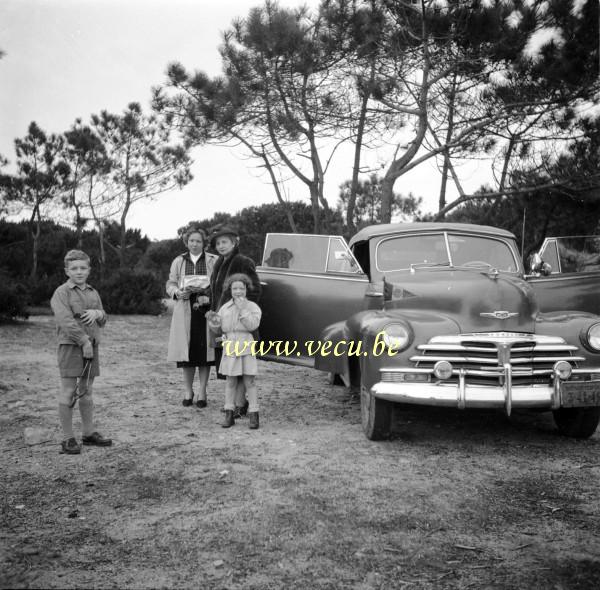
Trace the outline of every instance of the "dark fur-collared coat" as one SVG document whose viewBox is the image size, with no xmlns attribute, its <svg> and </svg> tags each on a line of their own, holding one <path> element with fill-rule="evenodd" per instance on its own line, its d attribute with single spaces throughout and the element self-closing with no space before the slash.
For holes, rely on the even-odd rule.
<svg viewBox="0 0 600 590">
<path fill-rule="evenodd" d="M 237 245 L 229 257 L 219 257 L 214 266 L 211 276 L 211 310 L 218 311 L 222 305 L 230 299 L 230 294 L 223 292 L 223 286 L 225 281 L 230 275 L 238 273 L 246 274 L 250 279 L 252 283 L 252 288 L 247 290 L 247 298 L 251 301 L 258 303 L 261 292 L 261 287 L 259 278 L 256 271 L 254 262 L 248 257 L 240 254 Z"/>
</svg>

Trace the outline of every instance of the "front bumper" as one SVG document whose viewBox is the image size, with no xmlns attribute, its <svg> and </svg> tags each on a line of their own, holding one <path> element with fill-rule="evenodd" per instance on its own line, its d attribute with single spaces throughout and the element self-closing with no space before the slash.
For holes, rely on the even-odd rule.
<svg viewBox="0 0 600 590">
<path fill-rule="evenodd" d="M 586 369 L 574 369 L 572 375 L 575 379 L 563 381 L 554 375 L 550 384 L 513 385 L 508 370 L 502 386 L 469 384 L 465 371 L 457 371 L 458 382 L 447 382 L 436 379 L 429 370 L 388 368 L 381 368 L 381 372 L 383 379 L 371 387 L 371 394 L 378 398 L 394 402 L 445 407 L 468 408 L 503 408 L 509 416 L 513 408 L 557 409 L 561 407 L 592 406 L 600 405 L 600 368 Z M 427 382 L 402 380 L 404 375 L 427 374 L 433 378 Z M 395 382 L 394 377 L 400 379 Z"/>
</svg>

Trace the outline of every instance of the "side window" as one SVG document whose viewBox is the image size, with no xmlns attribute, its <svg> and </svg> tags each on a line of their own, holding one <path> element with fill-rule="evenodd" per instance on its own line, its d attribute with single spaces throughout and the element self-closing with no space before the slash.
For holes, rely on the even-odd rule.
<svg viewBox="0 0 600 590">
<path fill-rule="evenodd" d="M 551 273 L 556 273 L 560 272 L 559 260 L 558 255 L 557 249 L 556 240 L 547 240 L 543 246 L 542 250 L 540 251 L 540 255 L 543 261 L 551 265 Z"/>
<path fill-rule="evenodd" d="M 329 240 L 329 248 L 326 268 L 327 272 L 339 272 L 356 274 L 357 273 L 362 273 L 362 270 L 344 240 L 339 237 L 331 237 Z"/>
<path fill-rule="evenodd" d="M 578 261 L 579 255 L 577 251 L 566 244 L 562 242 L 558 244 L 558 248 L 560 261 L 560 268 L 563 273 L 577 272 L 579 264 Z"/>
<path fill-rule="evenodd" d="M 370 245 L 368 241 L 364 241 L 362 242 L 358 242 L 353 245 L 353 253 L 357 261 L 364 272 L 366 274 L 370 277 Z"/>
<path fill-rule="evenodd" d="M 584 258 L 581 271 L 596 271 L 600 270 L 600 237 L 587 237 L 586 239 L 584 247 Z"/>
<path fill-rule="evenodd" d="M 592 271 L 600 269 L 600 238 L 592 236 L 583 236 L 579 237 L 571 237 L 557 238 L 558 249 L 562 272 L 581 272 Z"/>
<path fill-rule="evenodd" d="M 294 271 L 319 273 L 332 272 L 348 273 L 353 274 L 362 273 L 362 270 L 343 239 L 337 236 L 294 234 L 267 234 L 262 265 L 265 267 L 287 269 Z"/>
<path fill-rule="evenodd" d="M 268 234 L 266 240 L 263 261 L 263 266 L 275 268 L 282 268 L 299 271 L 320 272 L 325 272 L 329 240 L 328 236 L 293 234 Z"/>
</svg>

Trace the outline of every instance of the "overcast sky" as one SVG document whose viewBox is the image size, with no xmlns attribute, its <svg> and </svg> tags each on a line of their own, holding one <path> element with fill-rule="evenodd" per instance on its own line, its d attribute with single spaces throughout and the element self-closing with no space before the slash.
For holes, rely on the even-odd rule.
<svg viewBox="0 0 600 590">
<path fill-rule="evenodd" d="M 6 53 L 0 64 L 0 153 L 14 162 L 14 138 L 25 136 L 30 122 L 35 121 L 47 132 L 63 133 L 80 117 L 88 123 L 90 115 L 102 111 L 121 112 L 129 102 L 137 101 L 149 110 L 150 88 L 164 82 L 167 63 L 179 60 L 186 68 L 202 70 L 213 76 L 220 73 L 220 33 L 228 28 L 234 18 L 246 16 L 251 7 L 262 3 L 249 0 L 0 0 L 0 49 Z M 128 223 L 155 239 L 174 237 L 178 228 L 190 220 L 210 217 L 217 211 L 235 212 L 246 206 L 276 201 L 274 193 L 267 181 L 242 154 L 222 147 L 202 147 L 194 150 L 193 181 L 182 190 L 165 194 L 153 202 L 136 205 Z M 426 210 L 434 210 L 439 189 L 439 178 L 433 165 L 426 165 L 395 184 L 395 191 L 426 197 Z M 339 156 L 326 180 L 325 195 L 333 207 L 337 198 L 338 185 L 351 176 L 350 161 Z M 288 194 L 291 199 L 308 201 L 308 193 L 301 184 L 289 184 Z M 466 186 L 477 188 L 482 171 L 474 171 L 465 178 Z M 279 0 L 281 6 L 296 6 L 302 3 L 296 0 Z M 307 0 L 304 4 L 317 7 L 318 0 Z"/>
</svg>

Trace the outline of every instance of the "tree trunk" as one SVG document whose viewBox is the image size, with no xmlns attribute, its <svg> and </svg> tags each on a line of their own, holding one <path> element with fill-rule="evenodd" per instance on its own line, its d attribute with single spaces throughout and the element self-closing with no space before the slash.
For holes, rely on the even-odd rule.
<svg viewBox="0 0 600 590">
<path fill-rule="evenodd" d="M 284 199 L 282 195 L 270 161 L 265 151 L 263 146 L 261 155 L 271 179 L 276 195 L 278 201 L 283 208 L 293 233 L 298 233 L 297 227 L 291 210 L 288 204 Z"/>
<path fill-rule="evenodd" d="M 320 215 L 319 199 L 318 194 L 317 187 L 311 184 L 309 188 L 312 208 L 313 220 L 313 231 L 315 234 L 319 234 L 321 230 Z"/>
<path fill-rule="evenodd" d="M 34 280 L 37 276 L 38 260 L 39 238 L 41 231 L 41 222 L 39 214 L 39 210 L 36 206 L 30 220 L 30 233 L 32 240 L 32 267 L 30 273 L 30 278 Z"/>
<path fill-rule="evenodd" d="M 78 249 L 82 249 L 83 245 L 83 227 L 85 223 L 81 216 L 80 211 L 80 206 L 75 203 L 74 202 L 74 206 L 76 214 L 76 224 L 77 246 Z"/>
<path fill-rule="evenodd" d="M 368 89 L 363 89 L 363 93 L 357 130 L 350 192 L 348 199 L 346 218 L 346 223 L 350 236 L 356 232 L 356 227 L 354 221 L 354 212 L 358 187 L 358 177 L 360 169 L 360 163 L 364 129 L 366 122 L 367 107 L 373 83 L 375 70 L 374 65 L 374 61 L 372 61 Z"/>
<path fill-rule="evenodd" d="M 381 223 L 391 223 L 391 206 L 393 198 L 393 187 L 395 182 L 395 178 L 387 172 L 383 180 L 381 187 Z"/>
<path fill-rule="evenodd" d="M 105 275 L 106 261 L 106 256 L 104 240 L 104 236 L 103 223 L 101 220 L 97 220 L 97 224 L 99 237 L 100 259 L 100 276 L 103 280 Z"/>
<path fill-rule="evenodd" d="M 438 211 L 440 211 L 446 206 L 446 194 L 448 175 L 450 164 L 450 157 L 448 147 L 444 151 L 444 157 L 439 199 Z M 456 90 L 456 73 L 454 73 L 451 85 L 449 96 L 448 129 L 447 129 L 445 145 L 448 146 L 451 141 L 453 133 L 453 125 Z"/>
<path fill-rule="evenodd" d="M 119 260 L 119 268 L 124 270 L 125 266 L 125 260 L 126 238 L 126 218 L 129 207 L 127 204 L 121 216 L 120 233 L 120 237 L 118 254 Z"/>
</svg>

